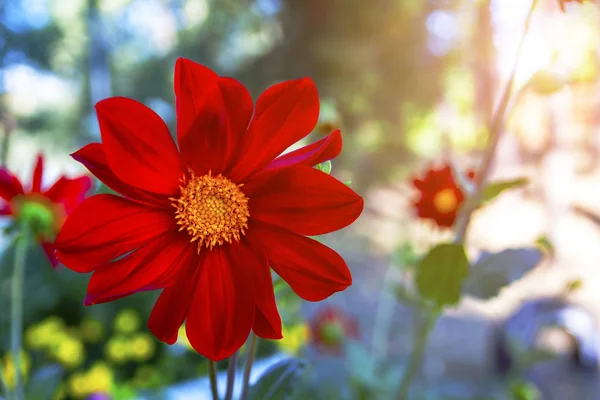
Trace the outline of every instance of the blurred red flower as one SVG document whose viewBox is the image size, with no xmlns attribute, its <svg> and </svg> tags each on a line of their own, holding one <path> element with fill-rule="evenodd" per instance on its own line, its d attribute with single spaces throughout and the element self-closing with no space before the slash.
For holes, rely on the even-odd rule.
<svg viewBox="0 0 600 400">
<path fill-rule="evenodd" d="M 320 301 L 352 284 L 352 278 L 345 262 L 335 251 L 306 236 L 319 235 L 341 229 L 356 220 L 363 210 L 363 199 L 341 182 L 312 166 L 339 155 L 342 146 L 341 133 L 336 130 L 327 137 L 310 145 L 280 156 L 289 146 L 308 135 L 316 125 L 320 107 L 316 86 L 307 78 L 283 82 L 265 90 L 254 106 L 248 90 L 236 80 L 219 76 L 204 66 L 179 58 L 175 67 L 175 84 L 178 151 L 162 118 L 142 104 L 128 98 L 109 98 L 98 103 L 96 107 L 103 143 L 91 143 L 72 155 L 109 187 L 122 195 L 100 194 L 87 199 L 67 220 L 57 239 L 57 256 L 68 268 L 81 273 L 93 272 L 84 305 L 107 302 L 141 291 L 163 289 L 151 314 L 148 326 L 157 338 L 170 344 L 176 343 L 179 327 L 186 321 L 186 335 L 196 351 L 213 360 L 225 359 L 240 348 L 252 329 L 260 338 L 281 339 L 281 320 L 275 303 L 270 266 L 302 298 L 309 301 Z"/>
<path fill-rule="evenodd" d="M 317 348 L 326 353 L 340 355 L 343 343 L 347 338 L 358 339 L 359 337 L 358 325 L 355 319 L 351 318 L 341 310 L 335 307 L 328 306 L 321 309 L 313 318 L 310 323 L 311 341 Z"/>
<path fill-rule="evenodd" d="M 458 186 L 455 180 L 449 165 L 445 165 L 438 169 L 433 168 L 427 171 L 424 178 L 414 178 L 412 184 L 419 192 L 419 197 L 413 204 L 419 217 L 423 219 L 431 219 L 440 227 L 449 228 L 454 225 L 457 215 L 458 210 L 464 200 L 464 196 L 461 190 Z M 472 179 L 474 178 L 474 171 L 469 171 L 467 176 Z"/>
<path fill-rule="evenodd" d="M 73 179 L 62 176 L 47 190 L 42 190 L 41 182 L 43 177 L 44 161 L 43 155 L 39 154 L 33 173 L 31 187 L 25 190 L 21 181 L 6 168 L 0 168 L 0 197 L 3 201 L 0 205 L 0 215 L 9 216 L 16 221 L 23 221 L 28 223 L 53 267 L 59 265 L 54 253 L 54 246 L 53 242 L 56 234 L 60 229 L 67 215 L 84 200 L 86 193 L 91 187 L 91 178 L 87 176 L 81 176 Z"/>
</svg>

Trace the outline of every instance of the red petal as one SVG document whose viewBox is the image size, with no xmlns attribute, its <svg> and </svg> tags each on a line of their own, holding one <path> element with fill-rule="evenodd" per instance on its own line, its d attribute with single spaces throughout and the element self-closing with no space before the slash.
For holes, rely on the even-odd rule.
<svg viewBox="0 0 600 400">
<path fill-rule="evenodd" d="M 99 194 L 86 199 L 66 220 L 56 240 L 55 245 L 57 249 L 56 255 L 63 264 L 76 272 L 87 273 L 108 262 L 147 243 L 151 240 L 168 232 L 176 230 L 176 225 L 172 213 L 161 209 L 144 206 L 120 197 L 108 194 Z"/>
<path fill-rule="evenodd" d="M 31 192 L 35 193 L 39 193 L 41 191 L 41 187 L 44 165 L 44 159 L 42 154 L 38 154 L 36 164 L 33 172 L 32 179 L 32 183 Z"/>
<path fill-rule="evenodd" d="M 71 155 L 76 160 L 82 163 L 90 172 L 111 189 L 124 196 L 138 202 L 149 205 L 153 205 L 166 206 L 170 202 L 167 197 L 159 195 L 130 186 L 122 181 L 113 173 L 108 164 L 106 158 L 103 145 L 100 143 L 90 143 Z"/>
<path fill-rule="evenodd" d="M 204 175 L 210 170 L 216 174 L 222 173 L 230 166 L 239 150 L 238 144 L 246 130 L 252 113 L 252 99 L 245 87 L 236 80 L 229 78 L 220 78 L 213 72 L 204 66 L 185 59 L 178 59 L 175 71 L 178 118 L 178 138 L 182 155 L 190 167 L 199 175 Z"/>
<path fill-rule="evenodd" d="M 338 230 L 349 225 L 357 219 L 363 211 L 364 203 L 362 198 L 346 185 L 331 176 L 316 169 L 302 165 L 280 170 L 253 193 L 249 193 L 251 217 L 255 219 L 274 224 L 304 235 L 319 235 Z"/>
<path fill-rule="evenodd" d="M 156 239 L 124 257 L 105 265 L 101 266 L 93 273 L 88 286 L 88 293 L 84 304 L 87 306 L 106 302 L 116 298 L 120 298 L 137 292 L 160 289 L 173 284 L 180 275 L 185 272 L 195 256 L 196 246 L 190 243 L 189 237 L 185 234 L 174 234 L 164 235 Z"/>
<path fill-rule="evenodd" d="M 49 242 L 42 242 L 41 245 L 42 249 L 48 260 L 53 268 L 57 267 L 59 263 L 58 259 L 57 259 L 54 251 L 55 249 L 54 244 Z"/>
<path fill-rule="evenodd" d="M 264 252 L 260 249 L 253 249 L 243 242 L 235 246 L 231 249 L 232 262 L 238 265 L 243 265 L 248 271 L 250 276 L 254 291 L 257 308 L 253 329 L 258 336 L 268 339 L 281 339 L 282 322 L 276 305 L 270 268 Z"/>
<path fill-rule="evenodd" d="M 151 313 L 148 323 L 148 328 L 158 339 L 171 345 L 177 341 L 179 329 L 187 317 L 189 309 L 196 286 L 199 274 L 193 274 L 201 270 L 199 264 L 197 269 L 188 269 L 188 273 L 184 274 L 176 283 L 164 289 L 158 298 Z"/>
<path fill-rule="evenodd" d="M 274 324 L 261 310 L 261 309 L 257 307 L 255 313 L 255 318 L 254 323 L 252 329 L 254 333 L 258 336 L 262 338 L 275 340 L 283 338 L 281 327 L 281 320 L 279 321 L 279 325 Z"/>
<path fill-rule="evenodd" d="M 131 99 L 119 97 L 114 97 L 98 102 L 96 108 L 106 157 L 111 170 L 124 182 L 134 187 L 158 194 L 173 196 L 179 193 L 179 182 L 186 171 L 167 127 L 161 118 L 153 111 L 141 103 Z"/>
<path fill-rule="evenodd" d="M 308 301 L 321 301 L 336 292 L 344 290 L 353 283 L 351 274 L 344 260 L 332 249 L 314 240 L 274 226 L 256 221 L 251 221 L 248 233 L 248 237 L 255 246 L 259 246 L 265 249 L 271 267 L 281 278 L 285 280 L 300 297 Z"/>
<path fill-rule="evenodd" d="M 247 133 L 244 137 L 241 157 L 236 164 L 230 174 L 234 181 L 241 182 L 255 171 L 262 169 L 290 146 L 306 136 L 313 130 L 317 122 L 320 108 L 317 90 L 312 80 L 307 78 L 279 83 L 266 90 L 259 98 L 256 104 L 255 112 Z"/>
<path fill-rule="evenodd" d="M 253 111 L 253 103 L 251 95 L 245 87 L 239 82 L 232 78 L 219 78 L 219 85 L 225 109 L 228 125 L 229 138 L 231 150 L 228 156 L 227 164 L 228 168 L 237 160 L 237 156 L 240 150 L 241 141 L 247 130 Z"/>
<path fill-rule="evenodd" d="M 63 204 L 66 213 L 70 214 L 76 206 L 78 206 L 85 198 L 87 191 L 91 188 L 92 184 L 91 178 L 87 176 L 82 176 L 73 179 L 62 176 L 44 195 L 55 203 Z"/>
<path fill-rule="evenodd" d="M 203 111 L 205 107 L 211 107 L 211 104 L 206 104 L 207 101 L 215 91 L 219 77 L 211 70 L 186 58 L 178 58 L 175 65 L 174 82 L 174 88 L 176 100 L 177 122 L 177 137 L 181 147 L 181 142 L 184 137 L 191 133 L 198 117 Z"/>
<path fill-rule="evenodd" d="M 253 325 L 256 305 L 250 278 L 245 266 L 233 262 L 227 253 L 227 249 L 236 244 L 225 247 L 219 247 L 203 253 L 205 257 L 203 264 L 200 278 L 189 311 L 186 323 L 186 331 L 188 339 L 195 350 L 202 355 L 214 361 L 218 361 L 229 357 L 243 345 L 247 338 Z"/>
<path fill-rule="evenodd" d="M 24 194 L 24 190 L 20 180 L 9 171 L 5 169 L 0 169 L 0 198 L 9 201 L 14 197 L 21 194 Z"/>
<path fill-rule="evenodd" d="M 277 158 L 266 167 L 265 170 L 273 170 L 297 165 L 314 166 L 325 161 L 330 160 L 338 156 L 342 149 L 342 139 L 340 130 L 336 130 L 328 136 L 318 141 L 291 152 L 285 154 Z"/>
</svg>

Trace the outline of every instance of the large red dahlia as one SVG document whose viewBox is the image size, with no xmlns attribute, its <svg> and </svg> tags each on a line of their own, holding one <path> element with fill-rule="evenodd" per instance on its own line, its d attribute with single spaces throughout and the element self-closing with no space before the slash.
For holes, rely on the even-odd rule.
<svg viewBox="0 0 600 400">
<path fill-rule="evenodd" d="M 254 105 L 247 89 L 235 79 L 218 76 L 207 68 L 185 59 L 178 59 L 175 68 L 178 151 L 162 118 L 141 103 L 125 98 L 112 98 L 101 101 L 96 106 L 103 143 L 91 143 L 72 155 L 109 187 L 122 195 L 100 194 L 87 199 L 67 220 L 57 239 L 57 257 L 69 268 L 82 274 L 93 271 L 84 305 L 107 302 L 141 291 L 164 289 L 153 309 L 148 326 L 157 338 L 172 345 L 177 339 L 178 328 L 186 321 L 186 333 L 191 344 L 199 353 L 213 360 L 225 359 L 241 347 L 252 329 L 261 338 L 281 339 L 281 320 L 275 303 L 270 267 L 304 300 L 320 301 L 352 284 L 351 275 L 343 259 L 333 250 L 306 236 L 323 234 L 343 228 L 356 220 L 363 210 L 363 199 L 338 180 L 312 167 L 339 154 L 342 146 L 340 131 L 336 131 L 320 141 L 281 156 L 284 150 L 310 133 L 317 123 L 320 106 L 315 84 L 308 78 L 284 82 L 267 89 Z"/>
<path fill-rule="evenodd" d="M 87 176 L 81 176 L 71 179 L 62 175 L 49 189 L 42 189 L 42 182 L 44 166 L 44 157 L 39 153 L 32 177 L 31 186 L 25 190 L 21 181 L 6 168 L 0 168 L 0 197 L 3 201 L 0 205 L 0 215 L 9 216 L 15 220 L 27 224 L 41 246 L 53 268 L 59 264 L 54 254 L 54 238 L 61 227 L 67 215 L 84 200 L 86 193 L 91 187 L 91 179 Z"/>
</svg>

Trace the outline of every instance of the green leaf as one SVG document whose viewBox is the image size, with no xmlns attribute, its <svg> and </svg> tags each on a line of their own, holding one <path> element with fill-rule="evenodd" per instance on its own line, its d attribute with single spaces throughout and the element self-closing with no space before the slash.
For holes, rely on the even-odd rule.
<svg viewBox="0 0 600 400">
<path fill-rule="evenodd" d="M 555 93 L 561 90 L 564 86 L 564 82 L 555 74 L 550 71 L 546 70 L 540 70 L 533 74 L 527 85 L 537 93 L 541 95 L 550 95 Z"/>
<path fill-rule="evenodd" d="M 515 381 L 510 384 L 510 392 L 512 399 L 517 400 L 541 400 L 542 396 L 538 388 L 532 384 L 522 380 L 518 380 L 520 381 Z"/>
<path fill-rule="evenodd" d="M 113 400 L 135 400 L 138 395 L 135 389 L 130 386 L 126 384 L 115 384 L 111 389 L 111 396 Z"/>
<path fill-rule="evenodd" d="M 348 180 L 343 183 L 347 186 L 351 186 L 352 182 L 352 180 L 350 179 Z"/>
<path fill-rule="evenodd" d="M 328 160 L 324 162 L 316 165 L 315 168 L 327 174 L 330 174 L 332 169 L 332 164 L 330 160 Z"/>
<path fill-rule="evenodd" d="M 412 269 L 416 264 L 419 260 L 420 256 L 415 249 L 413 245 L 409 242 L 405 242 L 397 248 L 393 255 L 394 263 L 397 266 L 402 269 Z"/>
<path fill-rule="evenodd" d="M 426 307 L 427 304 L 420 298 L 415 294 L 410 291 L 409 288 L 399 283 L 392 285 L 391 289 L 397 301 L 405 305 L 412 307 Z"/>
<path fill-rule="evenodd" d="M 372 387 L 377 386 L 379 380 L 376 374 L 376 361 L 372 355 L 361 343 L 353 341 L 347 341 L 345 345 L 345 352 L 347 359 L 347 365 L 349 369 L 349 373 L 351 377 L 365 387 Z"/>
<path fill-rule="evenodd" d="M 573 279 L 568 281 L 565 285 L 565 291 L 567 294 L 571 294 L 576 292 L 581 289 L 583 285 L 583 280 L 580 278 L 576 278 L 578 279 Z"/>
<path fill-rule="evenodd" d="M 483 189 L 482 196 L 482 203 L 486 203 L 493 199 L 506 190 L 520 187 L 524 186 L 530 182 L 527 178 L 517 178 L 517 179 L 493 182 L 489 184 Z"/>
<path fill-rule="evenodd" d="M 464 246 L 460 244 L 448 243 L 443 243 L 435 246 L 429 252 L 419 263 L 416 268 L 416 285 L 422 297 L 431 301 L 440 307 L 454 305 L 459 302 L 461 295 L 461 290 L 463 281 L 468 273 L 469 265 Z"/>
<path fill-rule="evenodd" d="M 275 295 L 281 291 L 285 290 L 288 287 L 287 282 L 286 282 L 280 277 L 278 276 L 274 279 L 273 283 L 273 287 Z"/>
<path fill-rule="evenodd" d="M 535 244 L 543 250 L 549 253 L 553 252 L 553 245 L 549 238 L 545 235 L 541 235 L 535 242 Z"/>
<path fill-rule="evenodd" d="M 543 258 L 543 252 L 539 249 L 534 247 L 526 248 L 506 249 L 497 253 L 483 253 L 477 262 L 472 266 L 470 274 L 465 286 L 465 292 L 472 296 L 483 299 L 488 299 L 497 296 L 502 288 L 519 279 L 537 265 Z"/>
<path fill-rule="evenodd" d="M 50 365 L 49 366 L 43 367 L 37 370 L 31 377 L 25 388 L 25 398 L 29 400 L 46 400 L 52 397 L 56 392 L 60 384 L 64 371 L 59 365 Z"/>
<path fill-rule="evenodd" d="M 294 385 L 305 369 L 306 365 L 305 361 L 293 358 L 289 358 L 277 362 L 266 370 L 255 384 L 250 387 L 249 392 L 249 400 L 282 400 L 287 398 L 291 395 Z"/>
</svg>

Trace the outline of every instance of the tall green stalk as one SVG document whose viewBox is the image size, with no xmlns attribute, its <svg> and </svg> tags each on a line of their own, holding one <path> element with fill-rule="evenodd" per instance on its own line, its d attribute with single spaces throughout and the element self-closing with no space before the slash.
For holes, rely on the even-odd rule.
<svg viewBox="0 0 600 400">
<path fill-rule="evenodd" d="M 24 396 L 23 379 L 21 375 L 22 369 L 21 357 L 23 330 L 23 297 L 25 273 L 25 263 L 26 255 L 29 245 L 29 229 L 24 223 L 19 236 L 16 241 L 15 248 L 13 274 L 11 284 L 11 312 L 10 341 L 15 373 L 14 391 L 14 396 L 16 400 L 24 400 Z"/>
<path fill-rule="evenodd" d="M 209 374 L 210 386 L 213 400 L 219 400 L 218 388 L 217 383 L 217 378 L 216 363 L 212 360 L 208 360 L 209 362 Z"/>
<path fill-rule="evenodd" d="M 478 201 L 481 196 L 488 178 L 500 138 L 503 130 L 506 112 L 513 92 L 513 87 L 517 69 L 523 46 L 528 33 L 533 13 L 539 0 L 533 0 L 527 16 L 510 77 L 505 86 L 497 109 L 489 125 L 490 141 L 483 158 L 482 163 L 476 175 L 476 181 L 473 191 L 465 201 L 458 215 L 455 227 L 455 243 L 464 243 L 468 227 L 473 213 L 478 208 Z M 441 314 L 441 310 L 430 310 L 425 323 L 418 326 L 414 347 L 409 359 L 409 364 L 401 382 L 396 400 L 407 400 L 411 383 L 421 366 L 430 333 Z"/>
<path fill-rule="evenodd" d="M 253 365 L 254 360 L 257 346 L 258 338 L 254 333 L 250 333 L 250 342 L 248 352 L 248 357 L 244 371 L 243 378 L 243 382 L 242 391 L 241 395 L 240 400 L 247 400 L 249 392 L 249 384 L 250 376 Z"/>
<path fill-rule="evenodd" d="M 229 359 L 227 378 L 227 387 L 225 396 L 225 400 L 233 400 L 233 391 L 235 383 L 237 362 L 239 351 L 236 351 Z"/>
<path fill-rule="evenodd" d="M 408 400 L 410 385 L 414 378 L 417 374 L 421 366 L 425 353 L 426 346 L 430 335 L 440 314 L 440 310 L 427 310 L 428 312 L 424 321 L 420 321 L 415 332 L 414 339 L 414 347 L 409 359 L 408 365 L 403 375 L 398 392 L 397 400 Z"/>
</svg>

